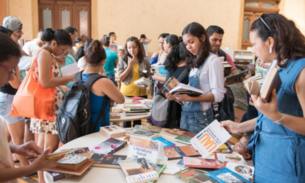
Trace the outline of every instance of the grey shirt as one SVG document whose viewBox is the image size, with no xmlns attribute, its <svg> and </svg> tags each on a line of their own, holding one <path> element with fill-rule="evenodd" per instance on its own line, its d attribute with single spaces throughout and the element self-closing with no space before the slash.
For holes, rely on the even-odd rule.
<svg viewBox="0 0 305 183">
<path fill-rule="evenodd" d="M 148 57 L 144 57 L 144 58 L 140 64 L 139 62 L 139 71 L 140 77 L 144 77 L 146 78 L 150 76 L 150 67 L 151 67 L 150 63 L 147 58 Z M 118 73 L 118 75 L 120 75 L 127 69 L 128 65 L 123 59 L 124 58 L 120 57 L 118 63 L 117 67 Z M 132 67 L 128 75 L 122 82 L 126 85 L 130 84 L 131 80 L 132 80 L 133 72 L 134 72 Z M 145 70 L 148 72 L 143 72 Z"/>
</svg>

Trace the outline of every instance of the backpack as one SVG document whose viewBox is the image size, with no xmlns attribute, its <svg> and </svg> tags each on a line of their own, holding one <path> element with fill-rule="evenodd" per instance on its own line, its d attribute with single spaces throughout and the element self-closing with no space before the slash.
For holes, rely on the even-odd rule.
<svg viewBox="0 0 305 183">
<path fill-rule="evenodd" d="M 234 106 L 233 107 L 234 101 L 234 96 L 232 90 L 227 86 L 225 86 L 226 92 L 223 99 L 220 103 L 212 103 L 214 112 L 215 118 L 216 119 L 220 122 L 221 121 L 228 120 L 235 121 Z"/>
<path fill-rule="evenodd" d="M 94 133 L 97 125 L 103 115 L 103 127 L 105 124 L 105 109 L 109 99 L 106 95 L 104 101 L 102 105 L 102 109 L 99 114 L 94 126 L 93 127 L 93 123 L 91 113 L 91 87 L 95 81 L 101 78 L 107 78 L 98 74 L 92 74 L 82 83 L 82 72 L 78 72 L 75 76 L 74 82 L 72 86 L 67 93 L 62 104 L 59 109 L 56 118 L 56 124 L 59 138 L 62 143 L 66 143 L 72 140 L 85 135 L 92 133 Z"/>
</svg>

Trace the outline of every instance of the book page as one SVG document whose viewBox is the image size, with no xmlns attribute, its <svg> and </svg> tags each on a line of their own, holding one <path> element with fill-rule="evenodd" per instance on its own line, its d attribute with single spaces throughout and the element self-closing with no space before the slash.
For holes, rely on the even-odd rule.
<svg viewBox="0 0 305 183">
<path fill-rule="evenodd" d="M 79 70 L 77 64 L 78 63 L 74 63 L 72 64 L 71 64 L 61 68 L 62 76 L 67 76 L 77 73 Z"/>
</svg>

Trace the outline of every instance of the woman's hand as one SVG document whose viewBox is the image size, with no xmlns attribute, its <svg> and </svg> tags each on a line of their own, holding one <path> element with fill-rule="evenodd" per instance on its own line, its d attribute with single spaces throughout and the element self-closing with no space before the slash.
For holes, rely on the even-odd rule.
<svg viewBox="0 0 305 183">
<path fill-rule="evenodd" d="M 33 166 L 35 170 L 39 170 L 50 167 L 56 167 L 58 161 L 64 157 L 66 156 L 64 155 L 62 155 L 62 156 L 51 159 L 46 159 L 46 157 L 49 153 L 50 149 L 49 148 L 47 149 L 36 159 L 35 159 L 31 165 L 32 166 Z"/>
<path fill-rule="evenodd" d="M 189 95 L 185 94 L 175 94 L 174 97 L 175 98 L 179 101 L 191 101 L 191 97 Z"/>
<path fill-rule="evenodd" d="M 134 58 L 134 56 L 132 56 L 132 58 L 128 60 L 128 65 L 130 66 L 134 66 L 132 65 L 136 64 L 136 62 Z"/>
<path fill-rule="evenodd" d="M 62 85 L 57 88 L 61 89 L 64 93 L 66 93 L 70 90 L 69 89 L 67 86 L 63 85 Z"/>
<path fill-rule="evenodd" d="M 277 96 L 276 91 L 274 88 L 271 94 L 271 101 L 268 103 L 264 103 L 259 95 L 257 98 L 257 96 L 251 95 L 251 97 L 253 101 L 256 108 L 266 116 L 272 120 L 275 121 L 279 120 L 281 117 L 281 115 L 279 111 L 278 112 L 277 103 Z"/>
<path fill-rule="evenodd" d="M 224 127 L 228 132 L 235 134 L 240 133 L 239 131 L 239 127 L 240 123 L 237 123 L 230 120 L 228 120 L 220 122 L 220 127 Z"/>
<path fill-rule="evenodd" d="M 164 91 L 162 91 L 162 92 L 169 101 L 171 101 L 175 99 L 175 97 L 169 93 L 167 93 Z"/>
<path fill-rule="evenodd" d="M 33 142 L 35 141 L 31 141 L 26 143 L 25 143 L 21 145 L 12 145 L 10 146 L 11 148 L 12 153 L 20 154 L 21 155 L 32 158 L 36 158 L 38 154 L 39 155 L 42 154 L 42 150 Z"/>
</svg>

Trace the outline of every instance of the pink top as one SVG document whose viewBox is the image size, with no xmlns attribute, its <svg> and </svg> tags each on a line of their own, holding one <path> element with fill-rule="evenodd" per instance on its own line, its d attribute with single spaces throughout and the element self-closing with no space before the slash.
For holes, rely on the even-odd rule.
<svg viewBox="0 0 305 183">
<path fill-rule="evenodd" d="M 0 168 L 13 168 L 14 166 L 12 158 L 12 156 L 7 139 L 5 129 L 5 123 L 4 119 L 0 116 Z M 4 182 L 7 183 L 17 183 L 17 180 L 15 179 L 10 181 Z"/>
<path fill-rule="evenodd" d="M 236 67 L 231 57 L 226 53 L 225 52 L 226 56 L 226 60 L 224 61 L 226 61 L 232 66 L 231 69 L 232 70 L 236 69 Z M 218 55 L 216 56 L 220 56 L 218 54 L 218 50 L 216 54 Z"/>
</svg>

